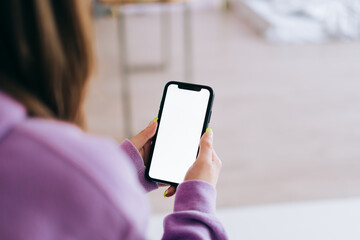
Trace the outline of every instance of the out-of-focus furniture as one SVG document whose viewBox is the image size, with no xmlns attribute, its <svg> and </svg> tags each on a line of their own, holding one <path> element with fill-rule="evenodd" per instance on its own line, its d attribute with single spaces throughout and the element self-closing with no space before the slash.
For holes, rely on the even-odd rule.
<svg viewBox="0 0 360 240">
<path fill-rule="evenodd" d="M 130 107 L 130 95 L 129 74 L 139 71 L 163 70 L 170 62 L 171 51 L 170 42 L 170 14 L 171 14 L 167 8 L 170 4 L 178 4 L 182 6 L 183 10 L 183 31 L 184 35 L 183 42 L 184 53 L 183 68 L 183 81 L 192 81 L 192 16 L 189 1 L 185 0 L 98 0 L 98 2 L 109 6 L 113 15 L 117 17 L 118 21 L 119 37 L 120 54 L 121 84 L 122 82 L 121 90 L 123 110 L 124 128 L 126 137 L 130 137 L 132 134 L 132 115 Z M 137 7 L 143 7 L 149 4 L 157 4 L 162 10 L 160 11 L 161 17 L 161 64 L 150 64 L 138 66 L 130 66 L 128 59 L 128 52 L 126 38 L 126 14 L 124 10 L 126 6 Z"/>
</svg>

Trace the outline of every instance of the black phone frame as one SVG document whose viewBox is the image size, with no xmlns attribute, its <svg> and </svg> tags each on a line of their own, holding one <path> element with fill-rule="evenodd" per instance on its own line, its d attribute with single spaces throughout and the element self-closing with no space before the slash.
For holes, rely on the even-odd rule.
<svg viewBox="0 0 360 240">
<path fill-rule="evenodd" d="M 215 96 L 214 97 L 214 92 L 212 88 L 208 86 L 176 81 L 170 81 L 165 85 L 161 102 L 158 114 L 158 123 L 157 127 L 156 132 L 152 140 L 152 142 L 150 150 L 149 157 L 146 167 L 145 174 L 145 178 L 150 181 L 174 186 L 176 186 L 180 183 L 176 183 L 164 180 L 152 178 L 149 174 L 153 153 L 160 124 L 161 124 L 161 117 L 166 97 L 168 87 L 171 85 L 177 85 L 181 89 L 185 89 L 195 91 L 199 91 L 202 89 L 206 89 L 208 90 L 210 94 L 209 98 L 205 117 L 201 136 L 204 134 L 209 124 L 212 112 L 213 101 Z M 198 151 L 199 153 L 199 148 Z"/>
</svg>

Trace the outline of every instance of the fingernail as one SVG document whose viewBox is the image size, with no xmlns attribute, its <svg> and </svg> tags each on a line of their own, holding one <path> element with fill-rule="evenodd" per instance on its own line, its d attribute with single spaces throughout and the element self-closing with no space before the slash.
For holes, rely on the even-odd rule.
<svg viewBox="0 0 360 240">
<path fill-rule="evenodd" d="M 164 193 L 164 198 L 166 198 L 168 193 L 168 191 L 167 189 Z"/>
<path fill-rule="evenodd" d="M 149 126 L 157 122 L 158 121 L 158 117 L 156 117 L 152 120 L 151 121 L 149 124 Z"/>
<path fill-rule="evenodd" d="M 207 128 L 206 131 L 206 132 L 210 132 L 209 133 L 213 134 L 213 132 L 211 128 Z"/>
</svg>

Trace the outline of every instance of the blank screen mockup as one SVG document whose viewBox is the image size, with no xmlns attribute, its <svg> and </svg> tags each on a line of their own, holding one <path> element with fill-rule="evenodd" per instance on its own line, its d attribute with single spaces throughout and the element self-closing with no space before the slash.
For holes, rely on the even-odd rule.
<svg viewBox="0 0 360 240">
<path fill-rule="evenodd" d="M 183 182 L 186 172 L 196 159 L 197 153 L 210 95 L 209 90 L 203 88 L 199 91 L 178 88 L 178 85 L 170 84 L 167 90 L 160 121 L 149 172 L 149 176 L 154 179 L 162 180 L 170 182 L 179 183 Z"/>
</svg>

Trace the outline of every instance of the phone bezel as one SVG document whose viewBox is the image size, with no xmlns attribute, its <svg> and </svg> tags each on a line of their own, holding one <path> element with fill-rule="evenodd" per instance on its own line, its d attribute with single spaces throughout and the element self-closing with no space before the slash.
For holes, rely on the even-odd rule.
<svg viewBox="0 0 360 240">
<path fill-rule="evenodd" d="M 161 124 L 161 118 L 166 97 L 167 93 L 167 90 L 170 85 L 178 85 L 179 88 L 184 89 L 195 91 L 200 91 L 201 89 L 205 89 L 209 91 L 210 95 L 209 98 L 206 112 L 201 135 L 203 135 L 207 128 L 210 121 L 211 116 L 214 97 L 214 92 L 212 88 L 208 86 L 204 85 L 194 84 L 182 82 L 174 81 L 170 81 L 165 85 L 161 102 L 158 114 L 158 124 L 155 135 L 154 136 L 152 140 L 152 144 L 150 149 L 149 158 L 146 167 L 145 174 L 145 178 L 150 181 L 175 186 L 176 186 L 180 183 L 176 183 L 160 179 L 158 179 L 150 177 L 149 172 L 150 170 L 153 153 L 160 124 Z"/>
</svg>

